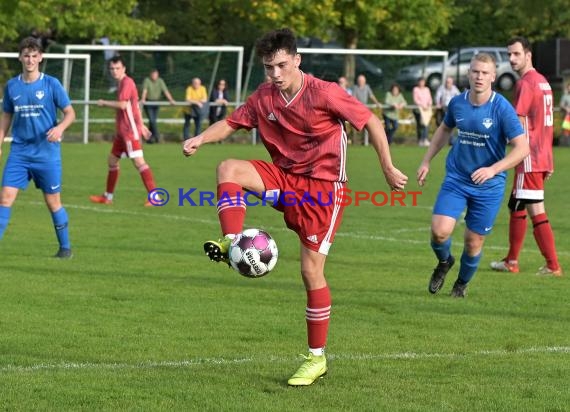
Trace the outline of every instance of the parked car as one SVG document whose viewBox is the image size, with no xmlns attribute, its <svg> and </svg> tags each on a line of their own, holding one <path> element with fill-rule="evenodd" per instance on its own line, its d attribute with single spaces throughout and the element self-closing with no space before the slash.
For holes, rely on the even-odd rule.
<svg viewBox="0 0 570 412">
<path fill-rule="evenodd" d="M 345 54 L 317 54 L 304 52 L 306 53 L 302 53 L 301 68 L 304 72 L 310 73 L 321 79 L 329 81 L 336 82 L 339 76 L 346 75 L 345 70 Z M 355 55 L 355 77 L 363 73 L 367 79 L 367 83 L 372 87 L 383 86 L 383 73 L 382 69 L 369 60 L 359 55 Z M 343 47 L 337 43 L 332 42 L 324 44 L 321 40 L 313 38 L 300 38 L 297 45 L 300 48 L 313 48 L 342 49 Z"/>
<path fill-rule="evenodd" d="M 451 54 L 447 61 L 445 69 L 445 77 L 452 76 L 459 88 L 469 87 L 467 74 L 472 57 L 479 52 L 485 52 L 490 54 L 496 59 L 497 67 L 497 73 L 495 85 L 499 90 L 511 90 L 519 76 L 512 69 L 510 65 L 506 47 L 470 47 L 461 49 L 457 53 Z M 417 64 L 404 67 L 398 71 L 397 78 L 397 82 L 406 87 L 413 87 L 417 82 L 418 78 L 422 77 L 426 77 L 426 83 L 430 89 L 435 90 L 441 85 L 443 64 L 441 60 L 435 61 L 428 61 L 424 64 Z"/>
</svg>

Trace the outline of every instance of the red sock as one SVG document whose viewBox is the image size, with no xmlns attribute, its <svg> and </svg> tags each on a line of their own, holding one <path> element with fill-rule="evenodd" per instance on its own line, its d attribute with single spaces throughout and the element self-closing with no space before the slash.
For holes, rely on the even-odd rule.
<svg viewBox="0 0 570 412">
<path fill-rule="evenodd" d="M 138 168 L 138 169 L 147 192 L 149 192 L 155 189 L 156 185 L 154 179 L 151 168 L 147 165 L 149 164 L 145 164 Z"/>
<path fill-rule="evenodd" d="M 113 194 L 118 180 L 119 174 L 120 169 L 118 165 L 110 167 L 109 167 L 106 185 L 106 192 L 110 194 Z"/>
<path fill-rule="evenodd" d="M 555 270 L 560 268 L 557 256 L 553 232 L 546 213 L 542 213 L 533 217 L 532 221 L 534 229 L 533 233 L 538 246 L 542 254 L 546 260 L 547 266 L 550 269 Z"/>
<path fill-rule="evenodd" d="M 331 295 L 328 285 L 320 289 L 312 290 L 307 290 L 306 324 L 307 323 L 308 342 L 309 348 L 316 349 L 325 347 L 327 339 L 331 306 Z"/>
<path fill-rule="evenodd" d="M 509 232 L 509 251 L 505 260 L 508 262 L 511 261 L 517 261 L 525 239 L 527 227 L 527 219 L 526 221 L 527 214 L 526 209 L 522 211 L 515 211 L 510 213 Z"/>
<path fill-rule="evenodd" d="M 218 201 L 217 206 L 218 215 L 223 235 L 240 233 L 242 231 L 246 213 L 246 205 L 244 199 L 244 192 L 241 186 L 237 184 L 229 182 L 219 183 L 217 189 L 217 197 Z"/>
</svg>

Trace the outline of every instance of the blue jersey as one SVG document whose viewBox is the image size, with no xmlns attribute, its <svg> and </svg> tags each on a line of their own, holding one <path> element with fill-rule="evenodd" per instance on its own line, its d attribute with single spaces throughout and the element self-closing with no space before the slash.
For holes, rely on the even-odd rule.
<svg viewBox="0 0 570 412">
<path fill-rule="evenodd" d="M 469 91 L 465 91 L 451 100 L 444 119 L 445 124 L 449 127 L 458 129 L 458 138 L 447 156 L 446 167 L 447 176 L 454 180 L 458 180 L 463 183 L 475 186 L 470 176 L 476 170 L 482 167 L 488 167 L 505 157 L 507 143 L 512 139 L 525 133 L 512 105 L 501 95 L 494 92 L 486 103 L 480 106 L 473 105 L 469 100 Z M 504 186 L 507 172 L 501 172 L 482 185 L 488 187 L 498 185 Z"/>
<path fill-rule="evenodd" d="M 41 72 L 39 78 L 31 83 L 24 82 L 21 75 L 8 80 L 4 91 L 3 112 L 12 114 L 12 134 L 13 138 L 10 154 L 34 161 L 59 161 L 61 158 L 59 142 L 48 142 L 47 137 L 47 132 L 57 125 L 57 109 L 64 109 L 70 105 L 70 100 L 66 91 L 57 79 Z"/>
</svg>

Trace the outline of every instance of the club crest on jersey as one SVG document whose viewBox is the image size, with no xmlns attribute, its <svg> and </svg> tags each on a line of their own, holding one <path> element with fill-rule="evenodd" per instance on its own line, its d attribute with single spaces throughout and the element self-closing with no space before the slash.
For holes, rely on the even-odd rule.
<svg viewBox="0 0 570 412">
<path fill-rule="evenodd" d="M 44 91 L 38 90 L 39 91 L 36 91 L 35 95 L 38 99 L 42 100 L 45 94 Z"/>
<path fill-rule="evenodd" d="M 483 126 L 488 129 L 493 125 L 493 122 L 491 118 L 484 118 L 482 122 Z"/>
</svg>

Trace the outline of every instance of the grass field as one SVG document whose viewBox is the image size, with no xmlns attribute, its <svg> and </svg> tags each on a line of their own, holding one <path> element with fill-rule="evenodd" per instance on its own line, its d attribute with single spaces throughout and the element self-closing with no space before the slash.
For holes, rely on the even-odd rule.
<svg viewBox="0 0 570 412">
<path fill-rule="evenodd" d="M 330 374 L 309 388 L 287 388 L 286 379 L 301 364 L 298 354 L 306 352 L 305 319 L 305 294 L 299 274 L 298 243 L 296 235 L 286 230 L 279 214 L 270 208 L 251 207 L 245 226 L 266 228 L 278 242 L 280 257 L 276 269 L 263 279 L 246 279 L 222 265 L 211 264 L 202 253 L 202 242 L 219 234 L 215 207 L 176 206 L 177 188 L 215 191 L 215 164 L 226 157 L 265 158 L 264 148 L 245 145 L 211 145 L 189 160 L 182 156 L 179 144 L 149 145 L 145 152 L 159 185 L 172 193 L 171 203 L 163 207 L 144 208 L 145 192 L 137 172 L 124 160 L 114 206 L 89 204 L 88 195 L 103 192 L 109 144 L 63 145 L 64 165 L 64 201 L 69 212 L 74 258 L 66 262 L 51 258 L 57 248 L 51 220 L 38 191 L 33 188 L 21 193 L 14 208 L 10 225 L 0 245 L 0 410 L 47 410 L 360 411 L 570 411 L 570 337 L 569 278 L 538 278 L 533 274 L 543 263 L 529 228 L 519 275 L 498 274 L 488 270 L 489 262 L 505 255 L 507 238 L 507 208 L 503 207 L 492 235 L 488 237 L 481 266 L 464 301 L 448 297 L 456 272 L 454 268 L 441 294 L 432 297 L 427 291 L 427 281 L 436 262 L 428 243 L 431 210 L 443 173 L 443 155 L 434 160 L 432 173 L 416 207 L 377 207 L 368 202 L 348 209 L 328 259 L 327 274 L 334 300 L 328 347 Z M 570 200 L 565 182 L 570 174 L 570 149 L 556 148 L 557 172 L 548 184 L 547 203 L 562 265 L 570 270 L 570 223 L 565 214 Z M 388 190 L 371 148 L 349 147 L 348 171 L 352 190 Z M 407 190 L 419 190 L 413 177 L 424 150 L 407 145 L 393 147 L 394 162 L 411 177 Z M 457 226 L 452 253 L 461 255 L 462 225 Z"/>
</svg>

